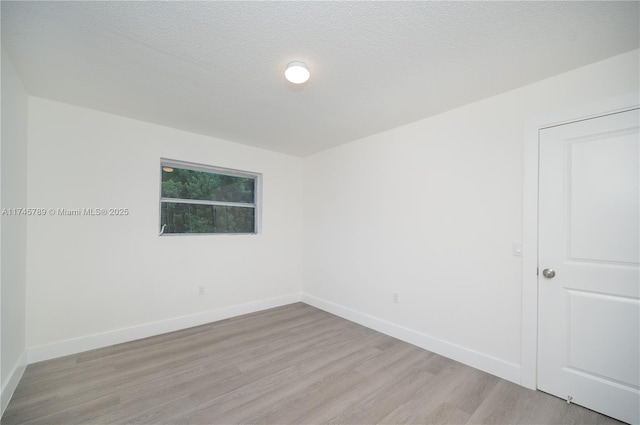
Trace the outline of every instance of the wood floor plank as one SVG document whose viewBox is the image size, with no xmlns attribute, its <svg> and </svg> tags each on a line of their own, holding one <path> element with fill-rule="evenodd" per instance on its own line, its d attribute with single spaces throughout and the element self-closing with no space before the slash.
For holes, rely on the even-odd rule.
<svg viewBox="0 0 640 425">
<path fill-rule="evenodd" d="M 478 370 L 465 367 L 463 373 L 465 377 L 463 382 L 461 382 L 454 388 L 450 392 L 446 400 L 445 404 L 472 415 L 485 400 L 487 395 L 498 383 L 500 379 L 494 376 Z"/>
<path fill-rule="evenodd" d="M 470 415 L 456 406 L 445 402 L 439 405 L 425 416 L 422 423 L 426 425 L 455 425 L 468 423 Z"/>
<path fill-rule="evenodd" d="M 372 385 L 373 390 L 357 399 L 353 399 L 348 408 L 339 415 L 322 422 L 345 424 L 360 423 L 372 424 L 379 423 L 387 414 L 390 411 L 414 396 L 421 386 L 425 385 L 431 375 L 425 371 L 421 371 L 417 368 L 409 368 L 397 376 L 392 379 L 377 379 Z"/>
<path fill-rule="evenodd" d="M 383 423 L 421 424 L 429 422 L 434 412 L 454 394 L 456 389 L 461 388 L 467 381 L 468 375 L 472 369 L 449 359 L 435 355 L 428 359 L 425 370 L 431 374 L 432 378 L 420 388 L 412 398 L 391 411 L 380 421 Z"/>
<path fill-rule="evenodd" d="M 611 425 L 620 423 L 610 418 L 537 391 L 529 390 L 301 303 L 297 303 L 183 330 L 29 365 L 1 421 L 1 425 L 36 424 L 212 424 L 370 424 L 566 424 Z"/>
<path fill-rule="evenodd" d="M 333 375 L 347 372 L 358 363 L 371 357 L 379 354 L 379 350 L 361 343 L 354 344 L 350 341 L 337 349 L 327 349 L 319 352 L 314 356 L 296 364 L 303 373 L 293 381 L 287 380 L 282 380 L 276 389 L 266 394 L 259 394 L 255 397 L 245 397 L 239 403 L 233 403 L 230 410 L 228 404 L 222 406 L 217 399 L 200 406 L 205 408 L 203 413 L 197 416 L 210 419 L 216 418 L 224 423 L 243 423 L 255 421 L 286 404 L 313 385 L 331 379 Z"/>
</svg>

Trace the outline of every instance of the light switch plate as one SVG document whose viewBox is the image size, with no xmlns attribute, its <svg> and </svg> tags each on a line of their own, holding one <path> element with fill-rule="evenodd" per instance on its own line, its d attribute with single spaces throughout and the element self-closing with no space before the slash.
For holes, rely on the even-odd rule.
<svg viewBox="0 0 640 425">
<path fill-rule="evenodd" d="M 516 256 L 522 256 L 523 254 L 523 247 L 521 242 L 513 242 L 513 255 Z"/>
</svg>

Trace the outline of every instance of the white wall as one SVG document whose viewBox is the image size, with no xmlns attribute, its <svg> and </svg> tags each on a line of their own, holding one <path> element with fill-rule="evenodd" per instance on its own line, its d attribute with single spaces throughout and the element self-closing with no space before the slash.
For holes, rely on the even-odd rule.
<svg viewBox="0 0 640 425">
<path fill-rule="evenodd" d="M 23 372 L 26 359 L 25 353 L 26 283 L 26 216 L 1 215 L 1 268 L 0 281 L 1 315 L 0 370 L 2 390 L 0 412 L 3 412 Z M 23 208 L 27 206 L 27 110 L 28 98 L 19 76 L 6 52 L 2 48 L 1 84 L 2 113 L 1 129 L 1 208 Z"/>
<path fill-rule="evenodd" d="M 512 255 L 512 242 L 522 239 L 522 176 L 523 134 L 526 123 L 534 117 L 638 89 L 639 57 L 637 50 L 577 70 L 305 158 L 305 240 L 304 292 L 306 301 L 396 335 L 513 381 L 519 381 L 521 330 L 521 258 Z M 391 302 L 394 290 L 400 293 L 399 305 Z"/>
<path fill-rule="evenodd" d="M 57 216 L 31 217 L 28 222 L 27 344 L 30 348 L 30 361 L 42 359 L 219 318 L 218 311 L 227 311 L 227 315 L 247 311 L 228 308 L 276 298 L 275 304 L 297 299 L 301 287 L 302 165 L 301 159 L 31 96 L 29 103 L 29 203 L 31 207 L 54 208 L 128 208 L 131 215 L 124 217 L 95 217 Z M 263 233 L 258 235 L 219 235 L 159 236 L 160 157 L 263 173 Z M 197 285 L 206 286 L 206 296 L 197 296 Z M 195 320 L 176 320 L 195 315 Z M 143 327 L 158 322 L 165 325 Z"/>
</svg>

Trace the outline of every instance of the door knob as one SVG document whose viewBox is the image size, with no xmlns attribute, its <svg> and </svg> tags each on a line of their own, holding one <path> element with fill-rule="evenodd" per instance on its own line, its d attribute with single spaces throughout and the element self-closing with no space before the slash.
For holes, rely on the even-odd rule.
<svg viewBox="0 0 640 425">
<path fill-rule="evenodd" d="M 543 272 L 543 276 L 546 278 L 553 278 L 555 275 L 556 274 L 554 270 L 552 269 L 544 269 Z"/>
</svg>

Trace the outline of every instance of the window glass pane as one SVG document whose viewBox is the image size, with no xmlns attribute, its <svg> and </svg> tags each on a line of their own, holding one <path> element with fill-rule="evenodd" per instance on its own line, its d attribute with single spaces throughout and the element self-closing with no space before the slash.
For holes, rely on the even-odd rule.
<svg viewBox="0 0 640 425">
<path fill-rule="evenodd" d="M 255 233 L 255 209 L 251 207 L 245 207 L 223 206 L 192 204 L 161 202 L 161 217 L 162 223 L 166 224 L 164 234 L 179 233 Z"/>
<path fill-rule="evenodd" d="M 247 177 L 230 176 L 208 172 L 162 166 L 162 186 L 161 197 L 166 198 L 202 200 L 225 202 L 248 203 L 252 205 L 255 201 L 255 179 Z"/>
</svg>

